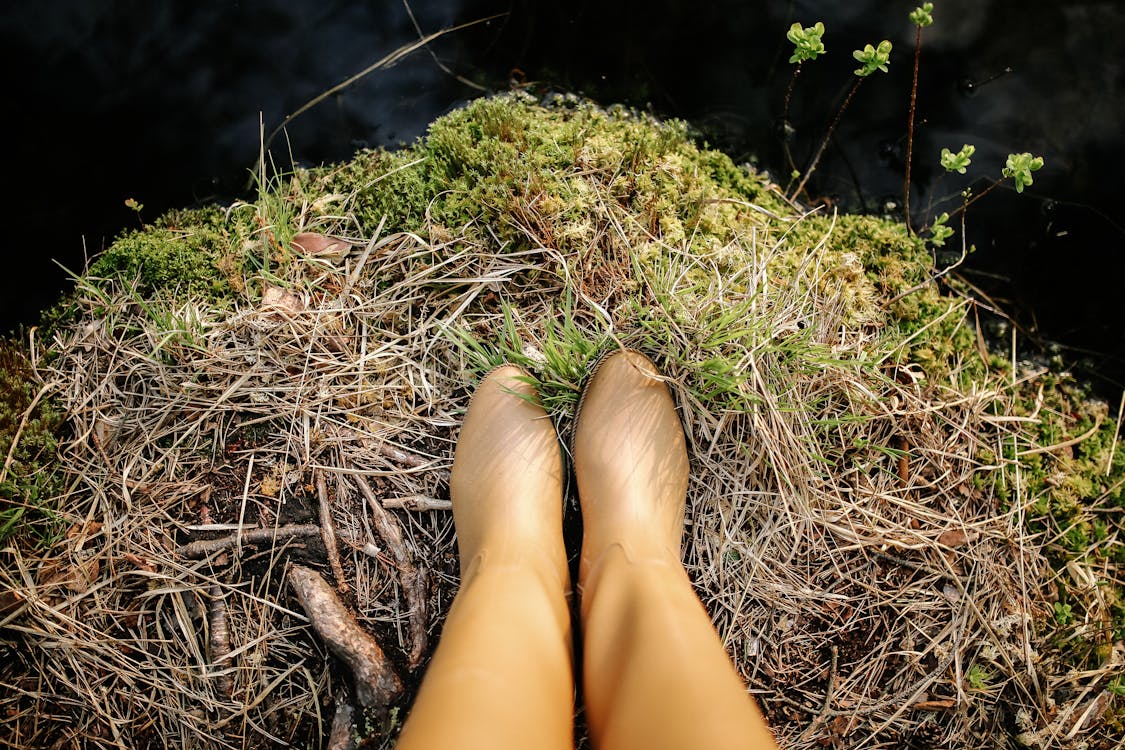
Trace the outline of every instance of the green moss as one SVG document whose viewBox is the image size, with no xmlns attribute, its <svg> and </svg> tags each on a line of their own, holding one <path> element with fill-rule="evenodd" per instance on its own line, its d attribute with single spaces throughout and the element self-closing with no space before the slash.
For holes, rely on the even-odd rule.
<svg viewBox="0 0 1125 750">
<path fill-rule="evenodd" d="M 58 530 L 57 505 L 61 488 L 54 463 L 62 417 L 49 394 L 40 394 L 40 387 L 21 347 L 15 341 L 0 341 L 0 468 L 0 534 L 0 542 L 12 537 L 27 543 L 44 543 L 49 541 Z M 11 445 L 17 440 L 14 451 Z"/>
<path fill-rule="evenodd" d="M 229 271 L 224 272 L 224 264 L 229 264 L 232 251 L 232 239 L 221 210 L 210 208 L 196 211 L 173 211 L 150 227 L 129 233 L 115 241 L 90 267 L 88 277 L 115 279 L 127 284 L 137 283 L 137 293 L 145 298 L 162 292 L 180 298 L 193 297 L 218 302 L 234 294 Z"/>
</svg>

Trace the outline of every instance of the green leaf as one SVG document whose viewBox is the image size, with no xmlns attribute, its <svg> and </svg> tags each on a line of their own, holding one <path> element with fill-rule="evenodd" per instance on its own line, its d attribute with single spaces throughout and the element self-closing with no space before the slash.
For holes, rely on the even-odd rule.
<svg viewBox="0 0 1125 750">
<path fill-rule="evenodd" d="M 1044 158 L 1026 152 L 1018 154 L 1009 154 L 1005 166 L 1002 171 L 1003 177 L 1013 177 L 1017 193 L 1022 193 L 1023 189 L 1034 183 L 1030 173 L 1040 169 L 1044 164 Z"/>
<path fill-rule="evenodd" d="M 787 38 L 795 47 L 793 55 L 789 59 L 790 63 L 801 63 L 808 60 L 813 60 L 818 56 L 825 53 L 825 49 L 822 39 L 825 29 L 824 24 L 818 21 L 812 27 L 802 28 L 801 23 L 794 23 L 787 33 Z"/>
<path fill-rule="evenodd" d="M 953 235 L 953 230 L 945 225 L 949 218 L 949 213 L 943 212 L 940 216 L 936 217 L 933 222 L 930 229 L 931 235 L 930 241 L 932 245 L 939 247 L 944 246 L 946 239 Z"/>
<path fill-rule="evenodd" d="M 925 2 L 922 6 L 917 8 L 909 14 L 911 22 L 920 27 L 930 26 L 933 22 L 932 14 L 933 8 L 933 2 Z"/>
<path fill-rule="evenodd" d="M 865 45 L 864 50 L 857 50 L 853 52 L 853 57 L 863 65 L 857 69 L 853 72 L 860 77 L 866 77 L 878 70 L 888 73 L 889 56 L 893 46 L 889 40 L 882 40 L 876 48 L 870 44 Z"/>
<path fill-rule="evenodd" d="M 965 174 L 967 169 L 971 162 L 971 157 L 975 152 L 975 146 L 968 144 L 964 144 L 960 151 L 955 153 L 946 148 L 941 149 L 940 162 L 943 168 L 949 172 L 956 171 L 961 174 Z"/>
</svg>

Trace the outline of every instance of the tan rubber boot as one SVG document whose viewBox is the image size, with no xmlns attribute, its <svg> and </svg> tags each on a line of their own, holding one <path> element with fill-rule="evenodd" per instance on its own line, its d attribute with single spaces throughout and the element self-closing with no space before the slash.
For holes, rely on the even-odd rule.
<svg viewBox="0 0 1125 750">
<path fill-rule="evenodd" d="M 573 454 L 584 525 L 579 585 L 584 643 L 583 663 L 586 710 L 593 746 L 598 750 L 651 750 L 663 748 L 776 748 L 771 733 L 727 655 L 679 560 L 689 466 L 683 432 L 671 396 L 653 364 L 637 351 L 614 352 L 599 364 L 584 391 L 574 436 Z"/>
<path fill-rule="evenodd" d="M 532 401 L 535 394 L 519 367 L 505 366 L 490 373 L 479 386 L 470 403 L 457 444 L 450 485 L 463 581 L 446 620 L 440 641 L 397 745 L 400 750 L 545 748 L 573 749 L 574 684 L 571 623 L 567 600 L 569 576 L 562 536 L 562 463 L 555 431 L 546 413 Z"/>
</svg>

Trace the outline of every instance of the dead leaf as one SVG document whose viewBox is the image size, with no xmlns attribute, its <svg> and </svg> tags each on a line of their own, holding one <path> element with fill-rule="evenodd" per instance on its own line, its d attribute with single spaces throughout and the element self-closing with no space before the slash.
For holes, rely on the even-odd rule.
<svg viewBox="0 0 1125 750">
<path fill-rule="evenodd" d="M 970 541 L 969 537 L 966 532 L 960 529 L 950 529 L 943 532 L 939 536 L 937 541 L 941 544 L 948 547 L 959 547 L 964 545 Z"/>
<path fill-rule="evenodd" d="M 262 301 L 262 308 L 271 308 L 285 313 L 294 314 L 304 312 L 305 306 L 299 295 L 279 287 L 269 286 L 264 291 Z"/>
<path fill-rule="evenodd" d="M 337 261 L 341 260 L 349 254 L 354 248 L 353 244 L 342 239 L 328 236 L 314 232 L 303 232 L 294 236 L 291 241 L 292 248 L 303 254 L 326 260 Z"/>
</svg>

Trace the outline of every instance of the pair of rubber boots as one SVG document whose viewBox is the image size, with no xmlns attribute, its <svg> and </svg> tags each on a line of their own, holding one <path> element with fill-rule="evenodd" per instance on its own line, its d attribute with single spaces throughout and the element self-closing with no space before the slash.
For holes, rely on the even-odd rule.
<svg viewBox="0 0 1125 750">
<path fill-rule="evenodd" d="M 597 750 L 682 748 L 775 748 L 773 737 L 728 658 L 679 560 L 689 468 L 683 431 L 669 392 L 653 364 L 638 352 L 623 349 L 601 360 L 583 391 L 573 442 L 573 462 L 585 528 L 579 570 L 584 700 L 590 739 Z M 461 562 L 462 585 L 448 615 L 440 641 L 397 745 L 400 750 L 459 748 L 559 750 L 574 748 L 575 687 L 567 557 L 562 536 L 563 467 L 556 432 L 522 369 L 507 365 L 489 373 L 473 395 L 457 445 L 451 480 L 451 494 Z"/>
</svg>

